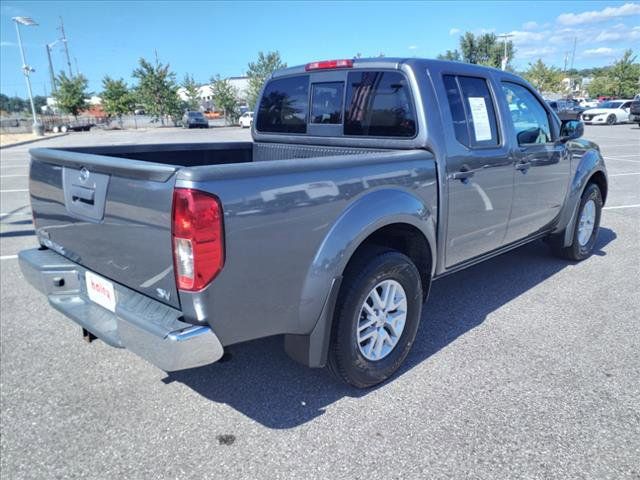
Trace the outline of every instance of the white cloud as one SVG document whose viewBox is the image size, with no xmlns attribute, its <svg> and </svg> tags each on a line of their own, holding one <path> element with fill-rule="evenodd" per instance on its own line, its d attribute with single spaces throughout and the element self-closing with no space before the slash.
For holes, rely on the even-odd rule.
<svg viewBox="0 0 640 480">
<path fill-rule="evenodd" d="M 640 15 L 640 4 L 636 3 L 627 3 L 618 7 L 608 7 L 601 10 L 597 10 L 578 13 L 568 13 L 562 14 L 557 17 L 557 22 L 563 25 L 578 25 L 590 23 L 595 23 L 609 20 L 615 18 L 636 15 Z"/>
<path fill-rule="evenodd" d="M 534 60 L 539 58 L 543 58 L 550 55 L 557 53 L 557 49 L 554 47 L 550 47 L 546 47 L 518 49 L 517 54 L 518 57 L 524 59 L 529 59 Z"/>
<path fill-rule="evenodd" d="M 533 21 L 528 21 L 530 22 L 525 22 L 522 26 L 523 30 L 534 30 L 538 28 L 539 26 L 537 22 Z"/>
<path fill-rule="evenodd" d="M 536 32 L 522 31 L 514 30 L 505 34 L 511 36 L 510 40 L 517 46 L 535 43 L 543 41 L 546 37 L 546 32 Z"/>
<path fill-rule="evenodd" d="M 455 35 L 459 33 L 460 33 L 461 30 L 458 28 L 451 28 L 449 31 L 449 35 Z"/>
<path fill-rule="evenodd" d="M 602 30 L 600 33 L 596 38 L 595 41 L 598 42 L 616 41 L 624 38 L 624 37 L 623 33 L 619 32 Z"/>
<path fill-rule="evenodd" d="M 589 49 L 582 51 L 582 55 L 586 57 L 610 57 L 616 54 L 617 50 L 607 47 L 600 47 L 598 48 Z"/>
<path fill-rule="evenodd" d="M 410 50 L 414 50 L 418 49 L 418 46 L 416 45 L 411 45 L 407 48 Z"/>
</svg>

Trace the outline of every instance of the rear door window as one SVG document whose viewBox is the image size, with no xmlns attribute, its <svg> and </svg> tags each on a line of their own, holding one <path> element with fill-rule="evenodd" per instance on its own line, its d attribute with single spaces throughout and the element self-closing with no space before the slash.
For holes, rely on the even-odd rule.
<svg viewBox="0 0 640 480">
<path fill-rule="evenodd" d="M 344 125 L 344 134 L 352 136 L 410 137 L 416 136 L 416 119 L 410 91 L 406 78 L 400 72 L 382 71 L 367 71 L 363 72 L 349 72 L 347 76 L 347 82 Z"/>
<path fill-rule="evenodd" d="M 258 131 L 273 133 L 306 133 L 307 126 L 309 75 L 276 79 L 269 82 L 266 87 L 259 106 L 256 127 Z"/>
<path fill-rule="evenodd" d="M 485 79 L 481 78 L 464 76 L 445 75 L 443 78 L 453 122 L 455 136 L 460 143 L 468 147 L 490 147 L 499 145 L 499 138 L 497 120 L 493 100 Z"/>
<path fill-rule="evenodd" d="M 328 82 L 326 83 L 316 83 L 312 84 L 312 101 L 310 122 L 321 124 L 338 124 L 342 123 L 343 94 L 344 88 L 344 82 Z"/>
</svg>

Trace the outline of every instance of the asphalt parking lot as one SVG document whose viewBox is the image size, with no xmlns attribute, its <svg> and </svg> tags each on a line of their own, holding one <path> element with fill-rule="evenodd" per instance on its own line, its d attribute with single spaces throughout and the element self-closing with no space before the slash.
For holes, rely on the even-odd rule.
<svg viewBox="0 0 640 480">
<path fill-rule="evenodd" d="M 640 479 L 640 130 L 636 125 L 586 126 L 585 137 L 600 144 L 610 174 L 610 190 L 595 255 L 578 265 L 553 258 L 543 242 L 536 242 L 435 283 L 423 317 L 416 343 L 400 375 L 375 390 L 359 391 L 337 384 L 326 371 L 300 367 L 285 355 L 280 338 L 270 338 L 234 347 L 229 361 L 186 372 L 167 374 L 126 351 L 113 349 L 100 342 L 83 343 L 79 328 L 50 308 L 45 299 L 22 279 L 15 256 L 18 251 L 35 245 L 28 200 L 28 151 L 30 147 L 250 139 L 249 131 L 236 128 L 186 131 L 179 129 L 79 133 L 0 151 L 0 266 L 1 272 L 0 361 L 0 470 L 2 478 L 482 478 Z"/>
</svg>

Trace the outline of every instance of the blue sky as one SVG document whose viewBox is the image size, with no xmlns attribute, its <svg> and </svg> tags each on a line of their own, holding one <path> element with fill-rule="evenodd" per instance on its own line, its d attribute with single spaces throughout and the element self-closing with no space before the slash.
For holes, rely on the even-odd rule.
<svg viewBox="0 0 640 480">
<path fill-rule="evenodd" d="M 382 52 L 388 56 L 430 57 L 457 47 L 459 34 L 465 31 L 511 33 L 518 49 L 514 63 L 520 69 L 539 57 L 562 68 L 566 52 L 571 51 L 577 37 L 575 67 L 609 65 L 625 48 L 640 47 L 640 2 L 563 2 L 559 1 L 477 2 L 266 2 L 176 2 L 3 1 L 0 10 L 0 90 L 7 95 L 26 96 L 12 16 L 32 16 L 40 25 L 36 27 L 21 27 L 28 63 L 37 70 L 32 76 L 35 95 L 50 90 L 45 45 L 58 39 L 59 16 L 63 16 L 75 72 L 75 57 L 80 71 L 89 78 L 91 91 L 99 92 L 104 74 L 131 80 L 130 74 L 140 57 L 153 58 L 156 48 L 161 61 L 170 63 L 181 81 L 185 73 L 193 74 L 198 82 L 207 82 L 212 75 L 232 76 L 245 74 L 247 62 L 255 59 L 258 51 L 278 50 L 289 65 L 330 58 L 349 58 L 360 52 L 363 56 L 374 56 Z M 54 68 L 58 71 L 66 67 L 64 54 L 58 45 L 53 52 Z"/>
</svg>

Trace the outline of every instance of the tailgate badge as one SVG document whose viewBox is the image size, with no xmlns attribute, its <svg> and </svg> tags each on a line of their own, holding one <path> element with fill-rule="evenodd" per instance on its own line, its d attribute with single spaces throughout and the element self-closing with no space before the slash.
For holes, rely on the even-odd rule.
<svg viewBox="0 0 640 480">
<path fill-rule="evenodd" d="M 83 181 L 81 182 L 86 182 L 89 178 L 90 177 L 90 173 L 88 169 L 86 167 L 82 167 L 79 174 L 79 180 Z"/>
<path fill-rule="evenodd" d="M 159 298 L 166 300 L 164 301 L 169 301 L 170 297 L 170 293 L 165 290 L 161 288 L 156 288 L 156 292 Z"/>
</svg>

